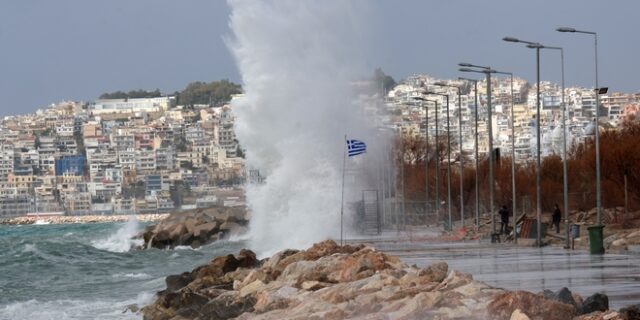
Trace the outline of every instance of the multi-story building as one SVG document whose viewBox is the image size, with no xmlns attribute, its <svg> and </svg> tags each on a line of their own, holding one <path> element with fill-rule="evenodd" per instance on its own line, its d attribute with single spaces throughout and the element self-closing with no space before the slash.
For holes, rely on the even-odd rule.
<svg viewBox="0 0 640 320">
<path fill-rule="evenodd" d="M 155 98 L 123 99 L 104 99 L 96 100 L 93 104 L 89 106 L 89 112 L 94 115 L 97 115 L 111 113 L 125 113 L 148 112 L 157 112 L 166 111 L 175 104 L 175 97 L 159 97 Z"/>
</svg>

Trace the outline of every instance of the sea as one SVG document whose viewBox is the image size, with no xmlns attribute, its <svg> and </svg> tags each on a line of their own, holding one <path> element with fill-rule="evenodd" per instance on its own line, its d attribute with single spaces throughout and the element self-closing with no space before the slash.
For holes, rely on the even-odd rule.
<svg viewBox="0 0 640 320">
<path fill-rule="evenodd" d="M 222 240 L 196 249 L 188 247 L 178 247 L 174 249 L 135 249 L 142 244 L 140 240 L 131 240 L 133 236 L 143 229 L 145 225 L 132 219 L 124 223 L 45 225 L 0 226 L 0 320 L 38 319 L 141 319 L 143 315 L 131 311 L 133 306 L 140 308 L 152 302 L 156 292 L 165 289 L 165 276 L 189 271 L 221 254 L 236 253 L 247 244 L 243 239 Z"/>
</svg>

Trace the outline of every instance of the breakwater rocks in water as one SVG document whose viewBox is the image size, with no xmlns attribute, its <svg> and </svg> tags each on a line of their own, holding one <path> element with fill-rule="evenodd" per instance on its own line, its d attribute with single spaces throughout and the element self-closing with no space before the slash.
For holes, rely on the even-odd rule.
<svg viewBox="0 0 640 320">
<path fill-rule="evenodd" d="M 308 250 L 284 250 L 260 262 L 250 250 L 242 250 L 237 256 L 231 255 L 216 257 L 208 264 L 178 275 L 166 277 L 167 288 L 159 293 L 155 301 L 141 310 L 145 319 L 168 320 L 203 319 L 441 319 L 625 319 L 624 314 L 606 310 L 609 304 L 604 295 L 583 299 L 567 290 L 536 294 L 524 291 L 513 292 L 491 287 L 484 283 L 474 280 L 470 274 L 449 270 L 445 262 L 435 263 L 425 268 L 407 265 L 395 257 L 364 246 L 340 246 L 331 240 L 315 244 Z"/>
<path fill-rule="evenodd" d="M 196 248 L 202 245 L 219 240 L 228 235 L 240 235 L 246 233 L 249 216 L 245 207 L 211 207 L 213 208 L 199 209 L 182 212 L 173 213 L 155 225 L 148 226 L 138 237 L 144 239 L 144 247 L 148 248 L 152 247 L 157 248 L 172 248 L 178 246 L 189 246 Z"/>
<path fill-rule="evenodd" d="M 41 224 L 75 224 L 98 223 L 125 222 L 129 220 L 131 216 L 129 215 L 81 215 L 75 216 L 69 215 L 62 215 L 58 216 L 24 216 L 0 220 L 0 224 L 5 225 L 18 225 Z M 170 214 L 141 214 L 134 217 L 141 222 L 145 222 L 158 221 L 167 218 Z"/>
</svg>

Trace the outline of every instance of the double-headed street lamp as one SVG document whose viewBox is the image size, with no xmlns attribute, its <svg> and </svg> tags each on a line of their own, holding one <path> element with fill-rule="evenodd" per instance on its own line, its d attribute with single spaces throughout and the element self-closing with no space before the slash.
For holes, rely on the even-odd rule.
<svg viewBox="0 0 640 320">
<path fill-rule="evenodd" d="M 479 167 L 478 144 L 478 106 L 479 108 L 478 99 L 478 80 L 460 77 L 457 79 L 465 81 L 473 82 L 474 84 L 475 105 L 474 106 L 475 112 L 474 116 L 475 124 L 475 167 L 476 167 L 475 174 L 475 224 L 479 229 L 479 181 L 478 177 L 479 173 Z"/>
<path fill-rule="evenodd" d="M 489 151 L 489 180 L 490 186 L 489 191 L 490 199 L 489 208 L 491 216 L 492 233 L 496 232 L 495 216 L 494 211 L 494 186 L 495 182 L 493 177 L 494 173 L 493 162 L 494 164 L 493 145 L 492 114 L 491 82 L 491 74 L 496 72 L 489 67 L 475 65 L 468 63 L 459 63 L 460 68 L 459 71 L 464 72 L 484 73 L 486 77 L 487 87 L 486 91 L 487 93 L 488 124 L 487 122 L 488 131 Z"/>
<path fill-rule="evenodd" d="M 596 199 L 597 221 L 597 225 L 602 225 L 601 204 L 601 175 L 599 135 L 599 101 L 598 68 L 598 38 L 596 32 L 580 30 L 568 27 L 560 27 L 555 30 L 559 32 L 577 33 L 593 35 L 594 36 L 595 60 L 595 74 L 596 106 L 595 140 L 596 156 Z"/>
<path fill-rule="evenodd" d="M 427 106 L 424 106 L 425 110 L 425 212 L 426 214 L 429 202 L 429 183 L 428 179 L 429 175 L 428 176 L 429 159 L 428 155 L 429 137 L 429 133 L 428 110 Z M 427 99 L 420 97 L 414 97 L 413 99 L 423 102 L 434 103 L 437 112 L 438 100 L 433 100 Z M 437 149 L 437 135 L 436 137 L 436 151 Z M 436 176 L 436 182 L 437 180 L 437 174 Z M 437 191 L 436 193 L 436 199 L 437 197 Z"/>
<path fill-rule="evenodd" d="M 450 126 L 449 100 L 449 94 L 438 93 L 431 91 L 426 91 L 425 94 L 432 95 L 438 95 L 444 97 L 446 102 L 446 107 L 447 129 L 447 192 L 448 194 L 447 198 L 448 214 L 449 230 L 452 230 L 453 226 L 452 221 L 452 212 L 451 201 L 452 197 L 451 192 L 451 157 Z"/>
<path fill-rule="evenodd" d="M 541 240 L 541 194 L 540 179 L 541 181 L 540 170 L 541 138 L 540 134 L 541 130 L 540 105 L 540 49 L 548 49 L 561 50 L 563 82 L 562 91 L 563 103 L 563 125 L 565 133 L 563 137 L 564 143 L 563 159 L 564 201 L 565 219 L 567 226 L 567 242 L 568 240 L 568 211 L 566 157 L 566 129 L 564 98 L 564 79 L 563 56 L 563 49 L 560 47 L 545 46 L 537 42 L 526 41 L 511 37 L 506 37 L 502 39 L 507 42 L 522 43 L 527 44 L 527 48 L 536 49 L 536 77 L 537 81 L 536 90 L 536 104 L 537 108 L 536 115 L 536 137 L 537 150 L 536 155 L 536 186 L 537 228 L 537 241 L 538 245 L 542 245 Z"/>
<path fill-rule="evenodd" d="M 459 144 L 459 152 L 460 184 L 460 212 L 461 226 L 464 227 L 464 188 L 463 181 L 464 175 L 463 152 L 462 129 L 462 116 L 461 93 L 461 87 L 438 82 L 433 85 L 443 87 L 456 88 L 458 96 L 458 122 Z"/>
</svg>

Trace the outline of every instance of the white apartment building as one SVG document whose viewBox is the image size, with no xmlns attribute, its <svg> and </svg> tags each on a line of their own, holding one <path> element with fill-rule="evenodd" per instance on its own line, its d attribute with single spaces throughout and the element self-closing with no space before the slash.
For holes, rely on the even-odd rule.
<svg viewBox="0 0 640 320">
<path fill-rule="evenodd" d="M 94 104 L 89 107 L 89 112 L 94 115 L 110 113 L 125 113 L 148 112 L 153 112 L 166 111 L 174 105 L 175 101 L 175 97 L 157 97 L 155 98 L 145 98 L 123 99 L 100 99 L 95 101 Z"/>
<path fill-rule="evenodd" d="M 0 181 L 6 182 L 8 178 L 14 171 L 14 146 L 10 143 L 6 142 L 4 143 L 0 143 Z"/>
</svg>

